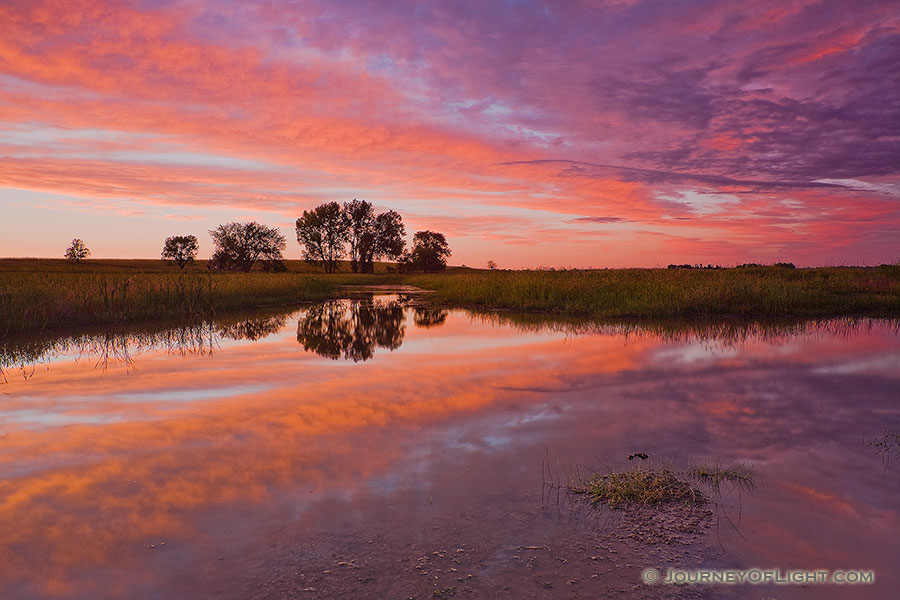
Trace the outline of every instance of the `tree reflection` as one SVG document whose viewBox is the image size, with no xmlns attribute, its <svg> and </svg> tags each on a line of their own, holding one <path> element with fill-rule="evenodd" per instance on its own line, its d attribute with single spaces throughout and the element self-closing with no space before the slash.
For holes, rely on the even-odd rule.
<svg viewBox="0 0 900 600">
<path fill-rule="evenodd" d="M 212 321 L 202 321 L 143 329 L 111 329 L 79 334 L 59 335 L 52 337 L 27 337 L 15 339 L 0 339 L 0 383 L 8 381 L 7 374 L 12 370 L 17 370 L 26 379 L 33 375 L 37 364 L 47 363 L 58 356 L 72 356 L 79 360 L 86 359 L 94 361 L 96 369 L 105 370 L 113 365 L 124 365 L 128 370 L 134 367 L 134 353 L 164 350 L 169 354 L 185 356 L 213 354 L 221 339 L 257 341 L 275 333 L 286 324 L 289 314 L 256 315 L 249 317 L 234 316 Z"/>
<path fill-rule="evenodd" d="M 257 341 L 275 333 L 281 329 L 287 322 L 288 315 L 284 314 L 275 314 L 277 315 L 266 316 L 244 319 L 226 323 L 216 322 L 217 330 L 220 335 L 228 339 Z"/>
<path fill-rule="evenodd" d="M 416 307 L 414 310 L 414 322 L 417 327 L 424 328 L 428 328 L 440 326 L 444 324 L 448 315 L 448 311 L 443 309 L 434 309 L 422 307 Z"/>
<path fill-rule="evenodd" d="M 404 307 L 400 302 L 376 304 L 369 300 L 342 300 L 329 302 L 311 307 L 298 321 L 297 339 L 304 349 L 334 360 L 344 359 L 358 362 L 372 359 L 376 347 L 394 350 L 401 345 L 405 334 Z"/>
</svg>

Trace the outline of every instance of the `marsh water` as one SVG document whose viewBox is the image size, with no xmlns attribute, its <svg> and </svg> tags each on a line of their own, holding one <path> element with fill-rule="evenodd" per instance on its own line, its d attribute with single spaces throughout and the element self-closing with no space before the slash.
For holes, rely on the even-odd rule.
<svg viewBox="0 0 900 600">
<path fill-rule="evenodd" d="M 198 324 L 2 343 L 0 412 L 0 598 L 24 598 L 892 598 L 900 587 L 900 335 L 896 322 L 869 320 L 782 324 L 596 324 L 430 309 L 404 296 L 382 295 Z M 684 471 L 695 465 L 751 467 L 752 485 L 723 484 L 702 504 L 610 509 L 571 495 L 565 487 L 590 473 L 631 468 L 647 454 L 646 463 Z M 645 585 L 640 574 L 646 568 L 872 570 L 876 581 L 868 585 Z"/>
</svg>

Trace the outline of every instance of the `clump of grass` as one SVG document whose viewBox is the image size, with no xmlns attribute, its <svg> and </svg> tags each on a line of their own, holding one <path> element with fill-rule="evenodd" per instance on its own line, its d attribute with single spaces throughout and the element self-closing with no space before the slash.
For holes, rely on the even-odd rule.
<svg viewBox="0 0 900 600">
<path fill-rule="evenodd" d="M 688 469 L 688 475 L 693 479 L 712 488 L 718 496 L 723 483 L 742 490 L 752 491 L 755 487 L 754 471 L 752 467 L 743 463 L 736 463 L 726 467 L 719 465 L 694 465 Z"/>
<path fill-rule="evenodd" d="M 676 502 L 687 504 L 702 504 L 706 502 L 706 497 L 701 491 L 682 479 L 671 469 L 646 467 L 637 464 L 628 469 L 620 471 L 610 471 L 607 475 L 593 474 L 585 482 L 569 486 L 569 491 L 576 494 L 585 494 L 593 504 L 605 504 L 613 508 L 619 508 L 632 504 L 656 504 Z"/>
<path fill-rule="evenodd" d="M 886 431 L 881 437 L 872 440 L 868 440 L 866 444 L 874 449 L 881 454 L 885 469 L 887 469 L 891 459 L 900 459 L 900 432 L 890 432 Z"/>
</svg>

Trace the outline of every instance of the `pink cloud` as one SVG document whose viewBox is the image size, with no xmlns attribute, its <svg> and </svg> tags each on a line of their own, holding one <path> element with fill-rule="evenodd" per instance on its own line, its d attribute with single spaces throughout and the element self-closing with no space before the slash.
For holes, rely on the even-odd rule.
<svg viewBox="0 0 900 600">
<path fill-rule="evenodd" d="M 432 210 L 440 202 L 473 209 L 455 241 L 474 252 L 523 239 L 558 244 L 561 259 L 621 241 L 624 230 L 606 231 L 585 219 L 600 216 L 629 224 L 639 263 L 607 253 L 610 265 L 667 262 L 670 258 L 709 252 L 704 263 L 760 254 L 817 263 L 834 256 L 887 262 L 900 253 L 898 213 L 877 184 L 899 182 L 900 108 L 891 103 L 900 65 L 900 20 L 888 1 L 850 8 L 843 1 L 793 2 L 754 6 L 728 0 L 683 6 L 620 2 L 599 6 L 549 2 L 542 5 L 429 4 L 401 2 L 370 11 L 366 2 L 285 4 L 169 3 L 158 6 L 96 1 L 65 7 L 46 1 L 6 3 L 0 10 L 8 31 L 0 42 L 0 185 L 127 202 L 276 211 L 287 221 L 316 202 L 370 195 L 383 205 L 424 203 L 452 237 L 451 211 Z M 482 217 L 509 207 L 536 211 L 533 218 Z M 703 197 L 735 197 L 715 212 L 698 210 Z M 518 266 L 535 266 L 547 253 L 522 249 Z M 28 249 L 0 248 L 0 254 L 39 254 L 41 245 Z M 52 140 L 26 133 L 58 128 Z M 428 213 L 413 210 L 415 221 L 427 228 Z M 864 188 L 820 181 L 862 181 Z M 548 222 L 547 212 L 560 214 L 557 223 Z"/>
</svg>

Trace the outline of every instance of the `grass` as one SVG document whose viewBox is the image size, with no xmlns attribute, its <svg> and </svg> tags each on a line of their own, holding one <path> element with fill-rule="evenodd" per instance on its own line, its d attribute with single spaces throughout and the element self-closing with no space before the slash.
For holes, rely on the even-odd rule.
<svg viewBox="0 0 900 600">
<path fill-rule="evenodd" d="M 696 481 L 709 487 L 717 496 L 721 495 L 721 488 L 724 484 L 740 490 L 753 491 L 756 485 L 753 468 L 748 465 L 741 463 L 736 463 L 727 467 L 719 465 L 696 465 L 688 468 L 688 476 Z"/>
<path fill-rule="evenodd" d="M 79 264 L 50 260 L 2 260 L 0 264 L 0 334 L 17 334 L 95 324 L 131 323 L 162 319 L 186 319 L 259 307 L 294 304 L 336 297 L 342 285 L 365 283 L 398 283 L 400 276 L 391 274 L 357 275 L 347 273 L 331 275 L 304 272 L 270 273 L 212 273 L 196 267 L 181 271 L 160 261 L 85 261 Z"/>
<path fill-rule="evenodd" d="M 895 459 L 900 459 L 900 432 L 895 432 L 885 431 L 883 435 L 876 439 L 867 441 L 866 444 L 873 448 L 881 454 L 885 469 L 886 470 L 892 458 Z"/>
<path fill-rule="evenodd" d="M 607 474 L 593 473 L 587 477 L 577 476 L 568 486 L 568 492 L 575 494 L 584 494 L 593 505 L 604 504 L 612 508 L 621 508 L 633 505 L 653 505 L 676 502 L 691 505 L 701 505 L 709 502 L 709 495 L 691 482 L 707 488 L 714 498 L 722 496 L 721 486 L 725 485 L 732 489 L 752 491 L 755 487 L 754 471 L 750 466 L 738 463 L 725 467 L 718 465 L 694 465 L 681 473 L 667 465 L 655 466 L 638 463 L 621 470 L 609 470 Z"/>
<path fill-rule="evenodd" d="M 628 469 L 620 471 L 612 471 L 605 475 L 593 474 L 587 481 L 570 487 L 570 492 L 578 494 L 586 494 L 593 504 L 605 504 L 613 508 L 618 508 L 632 504 L 656 504 L 670 502 L 681 502 L 687 504 L 704 504 L 706 500 L 703 492 L 677 477 L 674 471 L 667 468 L 656 469 L 639 465 L 634 465 Z"/>
<path fill-rule="evenodd" d="M 506 310 L 532 311 L 593 318 L 687 318 L 733 316 L 756 318 L 789 317 L 818 318 L 838 316 L 900 316 L 900 266 L 795 269 L 768 267 L 705 270 L 699 269 L 619 269 L 584 271 L 484 271 L 410 276 L 405 280 L 409 284 L 435 291 L 429 300 L 443 305 Z"/>
<path fill-rule="evenodd" d="M 158 319 L 203 316 L 242 309 L 323 300 L 342 294 L 342 285 L 407 284 L 434 291 L 427 299 L 435 305 L 533 312 L 582 319 L 680 319 L 692 322 L 723 317 L 813 319 L 845 316 L 900 317 L 900 266 L 799 269 L 760 267 L 728 269 L 638 269 L 542 271 L 489 271 L 451 267 L 446 273 L 402 275 L 390 272 L 390 265 L 377 264 L 375 275 L 353 275 L 343 263 L 341 273 L 326 276 L 304 261 L 286 261 L 287 273 L 210 273 L 198 262 L 181 271 L 173 264 L 155 260 L 86 260 L 79 263 L 49 259 L 0 259 L 0 335 L 58 329 L 89 324 L 126 323 Z"/>
</svg>

